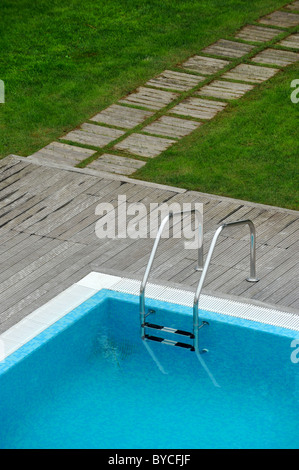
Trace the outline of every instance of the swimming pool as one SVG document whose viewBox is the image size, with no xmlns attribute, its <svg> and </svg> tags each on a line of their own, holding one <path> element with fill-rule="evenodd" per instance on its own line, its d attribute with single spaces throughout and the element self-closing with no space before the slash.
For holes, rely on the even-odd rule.
<svg viewBox="0 0 299 470">
<path fill-rule="evenodd" d="M 201 330 L 200 347 L 207 351 L 198 358 L 194 352 L 140 339 L 138 295 L 115 290 L 111 287 L 95 292 L 91 290 L 87 299 L 6 357 L 0 364 L 0 448 L 71 448 L 130 449 L 255 448 L 298 448 L 299 386 L 299 363 L 291 360 L 292 344 L 299 337 L 299 331 L 200 308 L 200 319 L 208 322 L 209 326 Z M 156 311 L 153 315 L 155 322 L 186 330 L 192 325 L 192 310 L 183 299 L 177 303 L 167 301 L 167 289 L 163 289 L 165 300 L 147 298 L 146 306 Z M 41 317 L 33 316 L 33 321 L 38 325 Z M 297 319 L 289 318 L 293 327 Z"/>
</svg>

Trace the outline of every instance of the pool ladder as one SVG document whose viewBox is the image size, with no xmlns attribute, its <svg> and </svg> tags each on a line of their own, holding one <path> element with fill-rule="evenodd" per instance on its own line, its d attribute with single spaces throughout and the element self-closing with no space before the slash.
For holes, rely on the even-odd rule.
<svg viewBox="0 0 299 470">
<path fill-rule="evenodd" d="M 164 228 L 167 223 L 177 215 L 185 215 L 186 211 L 179 213 L 170 212 L 163 220 L 159 228 L 150 256 L 140 288 L 140 296 L 139 300 L 140 312 L 141 338 L 144 340 L 154 341 L 173 346 L 184 348 L 199 354 L 207 350 L 199 350 L 199 332 L 202 327 L 210 325 L 205 321 L 199 321 L 198 308 L 199 300 L 203 286 L 210 264 L 213 253 L 219 236 L 224 229 L 228 227 L 243 225 L 248 225 L 250 230 L 250 276 L 245 279 L 249 282 L 258 282 L 256 275 L 256 233 L 254 224 L 250 219 L 226 223 L 219 226 L 214 235 L 209 249 L 205 263 L 203 263 L 203 228 L 202 215 L 198 210 L 194 209 L 189 212 L 199 216 L 198 236 L 198 258 L 197 265 L 195 269 L 202 272 L 194 297 L 193 306 L 193 331 L 191 332 L 147 322 L 146 318 L 155 312 L 151 309 L 145 314 L 145 290 L 160 239 Z M 191 339 L 192 343 L 187 343 L 149 334 L 147 330 L 152 330 L 169 333 Z"/>
</svg>

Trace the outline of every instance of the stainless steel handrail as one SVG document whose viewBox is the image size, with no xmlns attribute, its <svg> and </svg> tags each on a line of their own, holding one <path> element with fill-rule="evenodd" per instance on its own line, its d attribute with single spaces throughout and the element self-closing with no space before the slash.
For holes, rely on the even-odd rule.
<svg viewBox="0 0 299 470">
<path fill-rule="evenodd" d="M 250 276 L 245 279 L 249 282 L 256 282 L 259 280 L 256 276 L 256 234 L 254 224 L 250 219 L 222 224 L 216 231 L 212 240 L 201 276 L 197 289 L 195 293 L 193 307 L 193 319 L 194 347 L 196 352 L 199 352 L 199 327 L 198 304 L 200 296 L 210 263 L 216 244 L 218 238 L 221 232 L 227 227 L 239 225 L 249 225 L 250 231 Z"/>
<path fill-rule="evenodd" d="M 196 269 L 197 271 L 201 271 L 203 268 L 203 230 L 202 215 L 198 209 L 193 209 L 188 211 L 176 212 L 170 211 L 168 215 L 162 221 L 157 234 L 151 253 L 142 282 L 141 281 L 139 302 L 140 310 L 141 336 L 144 339 L 144 333 L 145 311 L 145 289 L 152 266 L 154 260 L 158 245 L 162 235 L 163 230 L 167 222 L 175 216 L 180 215 L 180 216 L 184 215 L 188 213 L 199 213 L 199 236 L 198 259 Z"/>
</svg>

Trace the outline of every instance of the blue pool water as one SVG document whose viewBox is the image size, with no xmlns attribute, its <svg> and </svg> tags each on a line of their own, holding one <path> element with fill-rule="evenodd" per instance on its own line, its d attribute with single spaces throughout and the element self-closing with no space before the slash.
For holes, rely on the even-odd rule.
<svg viewBox="0 0 299 470">
<path fill-rule="evenodd" d="M 291 361 L 291 340 L 298 337 L 298 332 L 273 327 L 205 311 L 200 312 L 200 318 L 210 323 L 201 330 L 200 346 L 209 350 L 201 358 L 205 363 L 200 362 L 194 352 L 153 342 L 145 343 L 140 339 L 138 297 L 102 290 L 14 353 L 0 365 L 0 448 L 85 448 L 130 449 L 253 448 L 298 448 L 299 386 L 299 365 Z M 191 308 L 148 300 L 147 305 L 157 311 L 151 321 L 186 330 L 192 329 Z"/>
</svg>

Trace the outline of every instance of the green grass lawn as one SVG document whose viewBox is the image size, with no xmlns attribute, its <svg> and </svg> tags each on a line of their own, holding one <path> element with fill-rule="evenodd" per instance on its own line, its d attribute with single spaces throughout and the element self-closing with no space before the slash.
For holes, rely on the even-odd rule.
<svg viewBox="0 0 299 470">
<path fill-rule="evenodd" d="M 277 0 L 200 0 L 164 0 L 106 0 L 96 1 L 60 0 L 32 2 L 28 0 L 3 0 L 1 4 L 0 77 L 5 82 L 6 102 L 0 105 L 0 158 L 12 153 L 27 156 L 56 139 L 130 92 L 156 74 L 183 61 L 217 39 L 226 38 L 243 25 L 282 6 L 284 2 Z M 299 105 L 292 104 L 289 98 L 291 78 L 299 78 L 299 71 L 291 68 L 254 92 L 247 98 L 233 105 L 218 118 L 207 124 L 160 157 L 152 161 L 137 174 L 139 178 L 180 186 L 191 189 L 288 207 L 296 208 L 295 195 L 296 153 Z"/>
<path fill-rule="evenodd" d="M 293 90 L 290 86 L 291 81 L 299 77 L 299 65 L 294 65 L 279 73 L 270 80 L 261 84 L 241 99 L 232 103 L 212 121 L 207 122 L 180 142 L 155 159 L 151 159 L 149 163 L 135 174 L 134 177 L 170 185 L 262 203 L 295 209 L 299 209 L 299 104 L 292 103 L 290 96 Z"/>
</svg>

